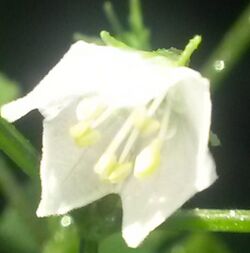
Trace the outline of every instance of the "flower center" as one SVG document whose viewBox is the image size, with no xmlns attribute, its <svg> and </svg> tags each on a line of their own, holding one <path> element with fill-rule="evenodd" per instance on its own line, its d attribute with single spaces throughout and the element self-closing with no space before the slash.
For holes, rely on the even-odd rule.
<svg viewBox="0 0 250 253">
<path fill-rule="evenodd" d="M 106 149 L 102 156 L 99 158 L 94 167 L 94 171 L 99 175 L 100 179 L 114 184 L 121 182 L 131 175 L 139 179 L 142 179 L 152 174 L 160 165 L 161 152 L 169 122 L 170 114 L 170 106 L 167 106 L 166 95 L 165 93 L 152 101 L 149 105 L 134 109 L 127 118 Z M 92 109 L 86 110 L 89 105 L 87 102 L 84 107 L 81 103 L 81 106 L 85 116 L 79 123 L 70 128 L 70 134 L 78 145 L 82 147 L 92 146 L 100 140 L 101 134 L 96 128 L 111 115 L 112 111 L 105 106 L 98 104 Z M 158 110 L 164 104 L 165 111 Z M 77 117 L 81 119 L 83 117 Z M 138 151 L 138 146 L 140 146 Z"/>
</svg>

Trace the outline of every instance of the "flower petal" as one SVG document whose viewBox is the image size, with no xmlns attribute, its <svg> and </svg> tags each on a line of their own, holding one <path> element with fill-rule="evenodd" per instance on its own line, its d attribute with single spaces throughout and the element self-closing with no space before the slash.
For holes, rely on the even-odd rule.
<svg viewBox="0 0 250 253">
<path fill-rule="evenodd" d="M 93 91 L 93 84 L 89 81 L 90 75 L 88 71 L 84 72 L 82 71 L 89 68 L 87 67 L 91 65 L 91 57 L 93 53 L 90 44 L 82 42 L 74 43 L 69 50 L 60 61 L 43 79 L 31 92 L 24 97 L 10 103 L 1 108 L 1 115 L 5 118 L 12 122 L 18 119 L 33 109 L 39 108 L 47 116 L 53 117 L 71 102 L 71 100 L 72 96 L 78 96 L 82 94 L 87 94 Z M 92 66 L 93 68 L 93 61 Z"/>
<path fill-rule="evenodd" d="M 172 109 L 172 113 L 170 117 L 170 129 L 175 128 L 175 134 L 170 139 L 166 139 L 164 147 L 162 151 L 162 159 L 160 167 L 149 177 L 141 180 L 131 177 L 121 191 L 121 195 L 123 206 L 123 236 L 127 243 L 131 247 L 137 247 L 148 234 L 168 217 L 185 202 L 197 192 L 213 183 L 216 178 L 215 168 L 211 157 L 208 153 L 207 146 L 210 123 L 211 102 L 210 102 L 208 81 L 195 72 L 186 68 L 179 68 L 179 75 L 183 77 L 183 80 L 179 82 L 169 90 L 168 100 Z"/>
<path fill-rule="evenodd" d="M 175 69 L 156 57 L 146 57 L 139 51 L 126 50 L 107 46 L 100 46 L 79 41 L 71 46 L 69 50 L 60 61 L 29 94 L 22 98 L 8 104 L 1 108 L 1 115 L 5 118 L 12 122 L 18 119 L 30 111 L 37 108 L 41 111 L 44 116 L 53 118 L 75 98 L 80 96 L 84 97 L 90 94 L 98 94 L 103 97 L 106 103 L 112 106 L 119 107 L 128 107 L 144 104 L 153 98 L 160 95 L 179 79 L 179 76 L 175 74 Z"/>
<path fill-rule="evenodd" d="M 112 123 L 109 121 L 103 125 L 104 130 L 101 141 L 92 147 L 86 148 L 81 148 L 76 145 L 69 133 L 69 128 L 77 122 L 75 111 L 77 103 L 76 101 L 62 111 L 53 120 L 44 120 L 43 149 L 43 155 L 41 165 L 42 197 L 37 213 L 38 216 L 43 216 L 63 214 L 71 210 L 88 204 L 102 197 L 107 194 L 115 191 L 115 187 L 110 184 L 102 182 L 99 177 L 94 171 L 93 167 L 107 146 L 113 134 L 120 126 L 120 122 L 119 118 L 116 120 L 112 119 Z"/>
</svg>

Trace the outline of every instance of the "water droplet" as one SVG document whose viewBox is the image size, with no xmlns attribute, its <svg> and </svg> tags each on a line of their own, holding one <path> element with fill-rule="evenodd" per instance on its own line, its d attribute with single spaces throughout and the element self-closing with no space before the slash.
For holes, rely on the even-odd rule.
<svg viewBox="0 0 250 253">
<path fill-rule="evenodd" d="M 220 71 L 224 70 L 225 66 L 225 62 L 222 60 L 216 60 L 214 63 L 214 68 L 217 72 L 221 72 Z"/>
<path fill-rule="evenodd" d="M 72 218 L 70 216 L 66 215 L 62 217 L 60 222 L 62 227 L 67 227 L 71 225 L 72 223 Z"/>
</svg>

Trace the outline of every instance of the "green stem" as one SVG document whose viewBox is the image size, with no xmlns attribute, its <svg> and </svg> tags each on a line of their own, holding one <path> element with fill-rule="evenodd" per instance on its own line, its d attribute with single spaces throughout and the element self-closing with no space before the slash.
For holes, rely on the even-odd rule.
<svg viewBox="0 0 250 253">
<path fill-rule="evenodd" d="M 148 50 L 151 48 L 150 43 L 150 34 L 149 30 L 145 27 L 143 20 L 143 16 L 142 11 L 141 4 L 140 0 L 130 0 L 130 6 L 129 15 L 128 19 L 130 28 L 130 33 L 129 31 L 130 36 L 127 35 L 128 44 L 133 47 L 142 50 Z"/>
<path fill-rule="evenodd" d="M 92 241 L 86 240 L 85 242 L 84 240 L 83 249 L 82 253 L 98 253 L 98 242 L 94 241 Z"/>
<path fill-rule="evenodd" d="M 250 210 L 224 210 L 202 209 L 195 209 L 191 210 L 183 210 L 179 211 L 174 215 L 166 221 L 167 222 L 162 226 L 167 229 L 190 230 L 206 231 L 219 232 L 250 233 Z"/>
<path fill-rule="evenodd" d="M 28 175 L 33 178 L 37 178 L 38 172 L 36 169 L 38 168 L 37 163 L 38 159 L 37 154 L 34 148 L 30 143 L 19 131 L 17 131 L 15 127 L 4 120 L 5 119 L 0 118 L 0 149 L 2 149 L 6 154 L 8 156 Z"/>
<path fill-rule="evenodd" d="M 249 48 L 250 44 L 250 3 L 245 10 L 229 31 L 225 35 L 224 37 L 210 57 L 207 62 L 203 67 L 201 72 L 211 80 L 213 90 L 218 88 L 221 84 L 222 79 L 224 79 L 229 72 L 239 61 L 244 54 Z"/>
<path fill-rule="evenodd" d="M 104 12 L 112 28 L 117 35 L 119 35 L 123 33 L 123 29 L 121 24 L 114 10 L 113 6 L 111 2 L 107 1 L 108 2 L 105 2 L 103 6 Z"/>
<path fill-rule="evenodd" d="M 18 212 L 25 222 L 25 223 L 34 237 L 37 245 L 41 245 L 44 240 L 44 228 L 41 223 L 37 220 L 35 216 L 35 212 L 32 207 L 31 203 L 29 202 L 23 189 L 19 184 L 12 174 L 10 170 L 5 163 L 0 155 L 0 185 L 2 190 L 4 194 L 8 200 L 10 205 L 14 207 Z"/>
<path fill-rule="evenodd" d="M 130 0 L 130 6 L 129 21 L 131 30 L 133 30 L 135 32 L 140 31 L 144 29 L 142 13 L 141 7 L 140 0 Z"/>
<path fill-rule="evenodd" d="M 177 63 L 178 66 L 183 66 L 187 65 L 194 51 L 198 48 L 200 44 L 202 39 L 201 36 L 197 35 L 190 40 L 181 54 L 179 59 Z"/>
</svg>

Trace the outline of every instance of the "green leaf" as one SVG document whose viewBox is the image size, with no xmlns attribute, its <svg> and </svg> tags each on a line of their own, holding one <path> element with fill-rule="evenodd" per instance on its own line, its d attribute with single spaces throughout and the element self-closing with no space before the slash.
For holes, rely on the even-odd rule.
<svg viewBox="0 0 250 253">
<path fill-rule="evenodd" d="M 122 34 L 124 29 L 123 28 L 114 10 L 112 3 L 110 1 L 106 1 L 103 6 L 104 12 L 113 30 L 117 35 Z"/>
<path fill-rule="evenodd" d="M 81 238 L 88 241 L 99 241 L 104 237 L 114 233 L 120 231 L 120 224 L 122 213 L 121 215 L 121 210 L 120 206 L 121 204 L 119 196 L 115 194 L 111 194 L 87 206 L 73 211 L 72 213 L 80 234 Z"/>
<path fill-rule="evenodd" d="M 182 252 L 189 253 L 230 253 L 229 249 L 223 241 L 219 239 L 219 237 L 211 234 L 205 233 L 197 233 L 189 235 L 180 241 L 179 241 L 170 247 L 166 247 L 165 253 L 172 253 L 170 252 L 179 253 L 184 253 Z"/>
<path fill-rule="evenodd" d="M 51 239 L 48 240 L 44 247 L 43 252 L 44 253 L 79 253 L 80 247 L 80 238 L 79 238 L 77 230 L 71 217 L 66 215 L 65 216 L 58 218 L 51 218 L 49 219 L 53 221 L 54 225 L 53 231 L 54 231 L 51 235 Z"/>
<path fill-rule="evenodd" d="M 146 50 L 150 49 L 150 32 L 145 26 L 143 21 L 143 17 L 141 5 L 140 0 L 130 0 L 130 8 L 128 20 L 129 22 L 130 30 L 126 33 L 123 34 L 124 39 L 127 44 L 132 47 L 137 49 Z"/>
<path fill-rule="evenodd" d="M 109 1 L 104 3 L 104 11 L 107 18 L 112 28 L 115 33 L 114 37 L 125 44 L 134 49 L 145 50 L 150 49 L 150 32 L 145 26 L 143 22 L 140 0 L 130 0 L 129 13 L 128 17 L 129 29 L 128 31 L 125 31 L 118 18 L 111 3 Z M 105 42 L 107 45 L 106 41 Z"/>
<path fill-rule="evenodd" d="M 35 208 L 34 203 L 37 202 L 37 197 L 34 201 L 34 197 L 31 193 L 28 197 L 27 190 L 27 186 L 32 187 L 32 193 L 34 194 L 36 191 L 36 181 L 33 181 L 26 184 L 22 183 L 22 185 L 15 177 L 12 170 L 4 160 L 4 159 L 0 153 L 0 186 L 2 193 L 5 197 L 6 201 L 6 206 L 8 207 L 15 208 L 15 212 L 18 217 L 25 225 L 25 230 L 32 234 L 32 238 L 29 240 L 35 240 L 37 245 L 43 242 L 47 230 L 45 226 L 46 224 L 42 222 L 43 221 L 35 216 Z"/>
<path fill-rule="evenodd" d="M 140 247 L 135 249 L 133 248 L 129 248 L 124 241 L 121 235 L 121 233 L 116 233 L 108 237 L 100 243 L 99 249 L 99 253 L 109 253 L 113 252 L 116 253 L 116 252 L 123 253 L 150 253 L 153 252 L 149 249 L 142 247 L 141 249 Z"/>
<path fill-rule="evenodd" d="M 15 252 L 22 253 L 37 253 L 38 251 L 38 246 L 35 242 L 35 239 L 32 234 L 27 227 L 26 223 L 23 221 L 17 211 L 12 208 L 6 208 L 0 219 L 0 235 L 1 249 L 1 253 L 17 253 Z"/>
<path fill-rule="evenodd" d="M 0 106 L 3 104 L 8 102 L 16 98 L 20 94 L 20 90 L 16 82 L 12 81 L 9 79 L 4 75 L 0 73 Z"/>
<path fill-rule="evenodd" d="M 126 44 L 112 36 L 111 36 L 109 32 L 105 31 L 101 31 L 100 36 L 103 42 L 107 45 L 115 47 L 129 49 L 133 49 L 129 47 Z"/>
<path fill-rule="evenodd" d="M 11 159 L 28 175 L 34 178 L 38 176 L 38 172 L 37 167 L 38 169 L 38 163 L 37 154 L 35 150 L 28 140 L 12 125 L 10 124 L 2 118 L 0 116 L 0 149 L 4 151 L 6 155 L 8 155 L 10 159 Z"/>
</svg>

